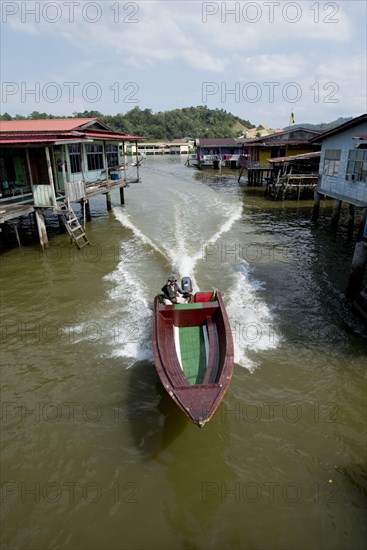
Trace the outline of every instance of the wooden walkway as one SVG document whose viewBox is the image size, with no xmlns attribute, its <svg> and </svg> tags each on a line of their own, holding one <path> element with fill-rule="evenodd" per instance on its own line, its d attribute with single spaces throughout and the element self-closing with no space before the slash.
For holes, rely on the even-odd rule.
<svg viewBox="0 0 367 550">
<path fill-rule="evenodd" d="M 91 221 L 89 198 L 100 195 L 106 195 L 107 210 L 111 210 L 112 206 L 110 192 L 117 189 L 120 189 L 120 201 L 121 205 L 125 205 L 124 192 L 124 188 L 130 184 L 140 182 L 140 178 L 135 178 L 115 180 L 110 179 L 106 180 L 95 181 L 80 188 L 80 193 L 73 194 L 67 196 L 63 193 L 57 191 L 57 196 L 53 195 L 53 199 L 50 199 L 50 204 L 35 204 L 33 194 L 29 193 L 24 196 L 25 200 L 21 200 L 21 196 L 11 197 L 0 200 L 0 231 L 2 231 L 1 225 L 8 223 L 12 224 L 19 247 L 21 244 L 16 220 L 29 215 L 34 214 L 35 218 L 35 226 L 37 228 L 41 245 L 43 249 L 48 246 L 48 239 L 46 225 L 43 212 L 47 210 L 50 211 L 60 219 L 64 224 L 73 242 L 80 248 L 89 242 L 84 230 L 80 224 L 71 207 L 71 203 L 79 203 L 83 206 L 84 216 L 87 221 Z M 70 211 L 71 215 L 64 214 Z M 38 188 L 43 187 L 39 184 Z"/>
<path fill-rule="evenodd" d="M 0 224 L 35 212 L 35 206 L 33 198 L 30 193 L 30 198 L 20 202 L 19 197 L 14 197 L 14 202 L 0 202 Z M 102 194 L 106 194 L 115 189 L 123 188 L 132 183 L 137 183 L 140 181 L 136 178 L 132 178 L 126 182 L 123 180 L 102 180 L 86 185 L 86 199 Z M 65 195 L 58 193 L 57 199 L 60 205 L 65 201 Z M 55 209 L 51 204 L 48 208 Z M 12 198 L 10 196 L 8 200 Z"/>
</svg>

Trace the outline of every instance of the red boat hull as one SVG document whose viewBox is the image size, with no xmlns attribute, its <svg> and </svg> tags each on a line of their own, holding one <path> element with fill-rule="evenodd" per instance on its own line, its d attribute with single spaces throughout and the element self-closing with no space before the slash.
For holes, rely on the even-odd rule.
<svg viewBox="0 0 367 550">
<path fill-rule="evenodd" d="M 217 292 L 213 302 L 213 293 L 195 293 L 195 303 L 201 303 L 200 309 L 176 309 L 176 305 L 162 305 L 158 295 L 154 301 L 152 331 L 152 343 L 155 366 L 160 379 L 166 390 L 173 400 L 192 422 L 202 427 L 214 414 L 229 386 L 233 372 L 234 354 L 233 337 L 221 294 Z M 208 353 L 206 369 L 202 383 L 190 384 L 184 373 L 177 354 L 173 332 L 175 327 L 198 326 L 206 325 L 208 336 Z"/>
</svg>

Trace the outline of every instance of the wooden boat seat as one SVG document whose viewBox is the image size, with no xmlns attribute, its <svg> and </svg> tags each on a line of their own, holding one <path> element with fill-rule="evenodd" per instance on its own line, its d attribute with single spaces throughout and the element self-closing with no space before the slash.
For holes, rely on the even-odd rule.
<svg viewBox="0 0 367 550">
<path fill-rule="evenodd" d="M 208 316 L 207 319 L 207 326 L 209 345 L 209 353 L 207 369 L 203 380 L 203 384 L 215 384 L 218 373 L 219 365 L 219 341 L 217 329 L 215 322 L 214 323 L 213 318 Z"/>
<path fill-rule="evenodd" d="M 173 332 L 173 323 L 172 319 L 166 319 L 165 322 L 166 329 L 165 332 L 165 341 L 166 345 L 165 348 L 166 352 L 165 354 L 172 368 L 167 374 L 171 381 L 173 386 L 176 387 L 187 386 L 189 383 L 182 369 L 177 357 L 174 341 Z"/>
</svg>

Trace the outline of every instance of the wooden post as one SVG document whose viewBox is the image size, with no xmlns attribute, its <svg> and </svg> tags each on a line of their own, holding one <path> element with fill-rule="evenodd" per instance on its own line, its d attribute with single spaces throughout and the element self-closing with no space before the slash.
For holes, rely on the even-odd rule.
<svg viewBox="0 0 367 550">
<path fill-rule="evenodd" d="M 340 213 L 342 201 L 337 199 L 334 202 L 333 212 L 332 215 L 331 222 L 331 226 L 333 230 L 336 230 L 339 222 Z"/>
<path fill-rule="evenodd" d="M 15 233 L 15 234 L 18 244 L 19 247 L 21 247 L 21 243 L 18 230 L 17 224 L 14 222 L 13 221 L 13 225 Z"/>
<path fill-rule="evenodd" d="M 55 185 L 52 171 L 52 167 L 50 157 L 49 147 L 45 147 L 45 151 L 47 163 L 48 170 L 49 182 L 52 192 L 52 194 L 53 206 L 56 207 L 57 205 L 56 198 Z"/>
<path fill-rule="evenodd" d="M 67 181 L 66 170 L 65 163 L 66 165 L 65 152 L 65 147 L 63 146 L 61 146 L 61 150 L 62 174 L 64 187 L 64 191 L 65 193 L 66 181 Z"/>
<path fill-rule="evenodd" d="M 35 213 L 35 215 L 38 231 L 40 242 L 42 249 L 43 250 L 48 247 L 49 243 L 48 244 L 48 239 L 46 227 L 44 217 L 40 210 L 36 208 Z"/>
<path fill-rule="evenodd" d="M 28 172 L 30 183 L 32 188 L 33 184 L 33 180 L 31 168 L 30 161 L 29 153 L 29 149 L 30 148 L 26 147 L 26 157 Z"/>
<path fill-rule="evenodd" d="M 352 239 L 354 227 L 354 226 L 355 206 L 353 204 L 349 204 L 348 218 L 347 227 L 347 232 L 349 242 Z"/>
<path fill-rule="evenodd" d="M 362 290 L 364 274 L 364 270 L 367 262 L 367 241 L 361 241 L 356 243 L 353 257 L 352 262 L 352 268 L 349 280 L 347 292 L 352 299 L 356 297 L 360 292 Z"/>
<path fill-rule="evenodd" d="M 66 233 L 67 229 L 66 228 L 61 214 L 59 214 L 58 217 L 59 224 L 59 228 L 61 233 Z"/>
<path fill-rule="evenodd" d="M 138 152 L 138 143 L 139 142 L 135 141 L 136 149 L 136 160 L 137 176 L 137 180 L 139 183 L 139 169 Z"/>
<path fill-rule="evenodd" d="M 359 241 L 364 233 L 367 216 L 367 208 L 364 208 L 362 212 L 360 221 L 358 225 L 357 237 L 357 241 Z"/>
<path fill-rule="evenodd" d="M 312 214 L 312 220 L 317 221 L 319 216 L 320 205 L 321 201 L 321 194 L 316 190 L 315 189 L 314 196 L 314 202 Z"/>
<path fill-rule="evenodd" d="M 124 192 L 124 187 L 120 187 L 120 201 L 121 205 L 125 205 Z"/>
<path fill-rule="evenodd" d="M 109 212 L 112 208 L 111 201 L 111 195 L 109 191 L 107 194 L 106 192 L 106 199 L 107 209 Z"/>
<path fill-rule="evenodd" d="M 126 184 L 126 156 L 125 147 L 125 143 L 126 142 L 122 141 L 122 145 L 123 161 L 123 179 Z"/>
<path fill-rule="evenodd" d="M 110 186 L 108 179 L 110 175 L 109 174 L 107 156 L 107 151 L 106 142 L 107 141 L 103 140 L 103 151 L 104 161 L 106 173 L 106 184 L 107 190 Z"/>
<path fill-rule="evenodd" d="M 87 221 L 91 221 L 92 218 L 91 217 L 90 204 L 88 199 L 84 199 L 85 212 L 86 220 Z"/>
</svg>

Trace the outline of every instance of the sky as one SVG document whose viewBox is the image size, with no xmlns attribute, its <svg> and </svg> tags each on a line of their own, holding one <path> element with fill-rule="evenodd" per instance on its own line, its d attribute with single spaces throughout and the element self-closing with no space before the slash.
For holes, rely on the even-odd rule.
<svg viewBox="0 0 367 550">
<path fill-rule="evenodd" d="M 184 107 L 204 105 L 211 109 L 223 109 L 257 125 L 266 124 L 272 128 L 282 128 L 288 125 L 293 112 L 296 124 L 329 122 L 339 117 L 358 116 L 367 111 L 366 97 L 367 3 L 363 0 L 346 0 L 334 2 L 300 0 L 296 2 L 280 1 L 219 2 L 151 0 L 120 2 L 111 0 L 87 1 L 9 1 L 1 0 L 1 113 L 26 115 L 38 111 L 60 116 L 93 110 L 112 115 L 127 112 L 135 107 L 151 109 L 153 113 Z"/>
</svg>

